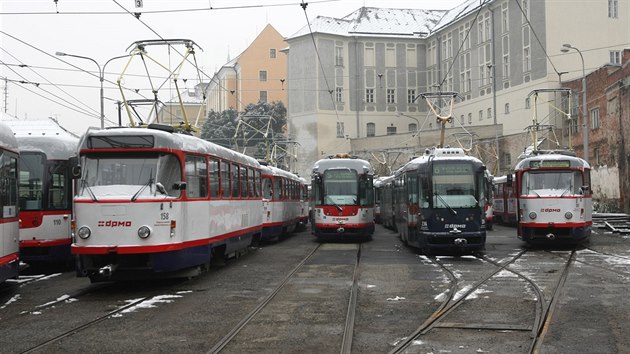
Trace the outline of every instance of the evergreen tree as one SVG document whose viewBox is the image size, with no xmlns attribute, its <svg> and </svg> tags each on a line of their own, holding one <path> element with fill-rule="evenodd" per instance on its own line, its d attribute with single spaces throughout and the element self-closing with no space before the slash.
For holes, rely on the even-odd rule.
<svg viewBox="0 0 630 354">
<path fill-rule="evenodd" d="M 210 111 L 202 127 L 200 137 L 204 139 L 225 147 L 231 148 L 233 139 L 236 129 L 236 123 L 238 116 L 238 112 L 231 108 L 221 112 Z"/>
</svg>

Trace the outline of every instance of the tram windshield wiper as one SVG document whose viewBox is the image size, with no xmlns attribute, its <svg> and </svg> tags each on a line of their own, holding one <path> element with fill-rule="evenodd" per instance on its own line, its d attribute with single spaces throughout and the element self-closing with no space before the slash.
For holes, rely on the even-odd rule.
<svg viewBox="0 0 630 354">
<path fill-rule="evenodd" d="M 152 174 L 152 170 L 151 169 L 149 180 L 148 179 L 147 183 L 143 184 L 137 192 L 132 196 L 131 201 L 135 201 L 139 196 L 146 188 L 147 186 L 151 186 L 154 182 L 154 179 Z"/>
<path fill-rule="evenodd" d="M 81 179 L 81 182 L 80 180 L 82 190 L 85 189 L 88 193 L 92 201 L 97 201 L 97 199 L 95 195 L 91 189 L 87 181 L 88 177 L 88 172 L 86 172 L 85 178 Z"/>
<path fill-rule="evenodd" d="M 436 192 L 435 191 L 435 196 L 450 210 L 452 214 L 456 216 L 457 215 L 457 211 L 452 208 L 444 199 L 441 195 Z"/>
</svg>

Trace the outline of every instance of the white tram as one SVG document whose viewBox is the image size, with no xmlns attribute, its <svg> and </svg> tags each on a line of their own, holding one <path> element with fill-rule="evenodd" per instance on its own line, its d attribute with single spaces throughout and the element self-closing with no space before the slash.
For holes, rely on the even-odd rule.
<svg viewBox="0 0 630 354">
<path fill-rule="evenodd" d="M 18 207 L 18 158 L 19 154 L 18 145 L 11 129 L 4 124 L 0 122 L 0 202 L 1 206 L 0 211 L 0 283 L 8 279 L 17 277 L 19 273 L 19 265 L 20 261 L 19 252 L 19 230 Z"/>
<path fill-rule="evenodd" d="M 72 202 L 74 192 L 72 170 L 77 164 L 77 148 L 79 139 L 66 133 L 36 134 L 16 134 L 17 141 L 20 151 L 19 192 L 20 242 L 20 253 L 22 261 L 26 263 L 67 263 L 72 264 L 72 256 L 70 251 L 71 239 Z"/>
<path fill-rule="evenodd" d="M 553 151 L 540 151 L 535 155 L 525 158 L 517 163 L 515 167 L 515 190 L 518 202 L 518 237 L 527 242 L 533 242 L 543 240 L 561 242 L 581 242 L 587 240 L 591 236 L 592 222 L 592 203 L 590 173 L 590 166 L 586 161 L 569 152 L 565 153 L 560 153 Z"/>
<path fill-rule="evenodd" d="M 373 170 L 371 164 L 365 160 L 346 157 L 336 157 L 346 155 L 337 155 L 330 158 L 318 160 L 313 166 L 312 181 L 312 213 L 311 228 L 313 235 L 320 239 L 343 239 L 354 236 L 367 238 L 371 238 L 374 231 L 374 205 Z"/>
<path fill-rule="evenodd" d="M 261 193 L 261 167 L 256 159 L 189 135 L 173 132 L 173 127 L 153 124 L 148 129 L 126 128 L 88 131 L 81 140 L 79 153 L 82 172 L 75 203 L 75 234 L 71 252 L 77 255 L 77 271 L 80 276 L 87 276 L 93 281 L 124 278 L 137 273 L 160 275 L 195 275 L 213 260 L 237 254 L 248 247 L 262 232 Z"/>
<path fill-rule="evenodd" d="M 304 180 L 292 173 L 272 166 L 262 166 L 262 184 L 263 226 L 261 240 L 269 240 L 294 232 L 300 224 L 306 212 L 302 200 L 304 188 Z"/>
</svg>

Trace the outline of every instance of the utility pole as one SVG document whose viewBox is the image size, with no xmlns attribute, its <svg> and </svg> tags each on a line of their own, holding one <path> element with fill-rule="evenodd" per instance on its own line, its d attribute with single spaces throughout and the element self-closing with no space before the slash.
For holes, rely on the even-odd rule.
<svg viewBox="0 0 630 354">
<path fill-rule="evenodd" d="M 3 112 L 6 113 L 7 113 L 8 109 L 8 80 L 6 77 L 4 80 L 5 84 L 4 89 L 4 103 Z"/>
</svg>

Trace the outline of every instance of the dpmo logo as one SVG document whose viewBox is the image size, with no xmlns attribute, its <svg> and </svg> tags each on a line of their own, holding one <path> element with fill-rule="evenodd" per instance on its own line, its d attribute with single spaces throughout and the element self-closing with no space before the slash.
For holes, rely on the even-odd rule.
<svg viewBox="0 0 630 354">
<path fill-rule="evenodd" d="M 100 227 L 131 227 L 132 223 L 131 221 L 126 221 L 106 220 L 102 220 L 97 222 L 97 226 Z"/>
</svg>

